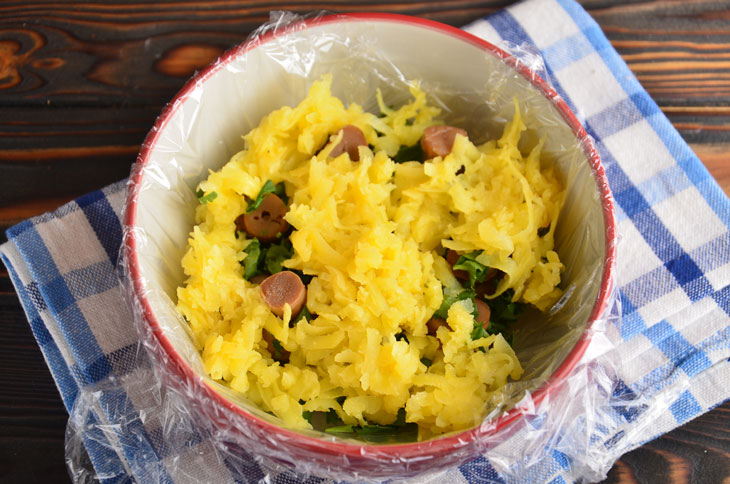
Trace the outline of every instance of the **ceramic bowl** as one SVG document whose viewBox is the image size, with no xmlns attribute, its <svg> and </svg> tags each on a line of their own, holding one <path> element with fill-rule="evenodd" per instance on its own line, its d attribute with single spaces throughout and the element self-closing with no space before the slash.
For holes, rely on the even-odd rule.
<svg viewBox="0 0 730 484">
<path fill-rule="evenodd" d="M 381 478 L 412 475 L 456 466 L 486 451 L 517 429 L 529 408 L 539 407 L 571 372 L 585 352 L 597 323 L 602 321 L 612 293 L 615 226 L 612 201 L 600 159 L 583 127 L 552 87 L 520 61 L 495 46 L 458 29 L 423 19 L 386 14 L 356 14 L 319 17 L 273 28 L 230 51 L 189 81 L 162 113 L 146 139 L 132 175 L 125 215 L 125 262 L 146 339 L 158 350 L 158 364 L 191 401 L 191 410 L 209 422 L 222 438 L 252 453 L 310 473 L 346 478 Z M 184 280 L 180 262 L 194 222 L 195 190 L 198 183 L 243 147 L 242 135 L 257 125 L 266 114 L 285 105 L 295 106 L 305 95 L 312 82 L 328 72 L 333 75 L 333 92 L 346 103 L 358 102 L 367 109 L 376 109 L 374 90 L 380 87 L 388 104 L 399 105 L 408 98 L 407 81 L 416 80 L 443 109 L 445 122 L 466 128 L 481 141 L 498 136 L 506 121 L 512 118 L 516 98 L 531 136 L 546 138 L 544 152 L 569 190 L 556 233 L 556 249 L 566 267 L 562 285 L 567 294 L 547 316 L 527 315 L 518 322 L 515 349 L 526 371 L 522 381 L 505 390 L 511 405 L 474 428 L 422 442 L 380 445 L 344 440 L 312 431 L 299 432 L 282 427 L 279 421 L 205 376 L 200 357 L 191 340 L 185 321 L 175 311 L 176 289 Z"/>
</svg>

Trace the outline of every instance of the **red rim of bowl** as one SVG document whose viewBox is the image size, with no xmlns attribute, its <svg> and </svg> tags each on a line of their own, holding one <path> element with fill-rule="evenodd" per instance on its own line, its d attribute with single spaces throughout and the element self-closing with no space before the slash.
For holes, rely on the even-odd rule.
<svg viewBox="0 0 730 484">
<path fill-rule="evenodd" d="M 281 434 L 298 447 L 313 449 L 331 454 L 343 454 L 349 457 L 362 457 L 361 448 L 366 447 L 376 455 L 386 451 L 393 462 L 418 456 L 439 454 L 475 443 L 514 422 L 524 411 L 514 407 L 495 419 L 490 426 L 481 426 L 421 442 L 398 444 L 360 444 L 348 441 L 324 440 L 281 427 L 256 416 L 225 398 L 203 380 L 177 352 L 163 331 L 146 297 L 136 251 L 135 226 L 137 207 L 137 197 L 145 166 L 164 128 L 182 103 L 198 85 L 238 56 L 273 39 L 297 31 L 330 23 L 347 22 L 388 22 L 408 24 L 433 30 L 455 37 L 491 53 L 513 68 L 534 85 L 555 107 L 581 143 L 592 170 L 600 194 L 605 227 L 605 244 L 604 267 L 598 296 L 585 329 L 570 353 L 551 376 L 531 396 L 536 406 L 559 386 L 560 382 L 573 370 L 585 352 L 591 338 L 591 327 L 605 312 L 611 297 L 616 246 L 616 231 L 613 203 L 605 173 L 594 145 L 575 115 L 554 89 L 544 80 L 506 52 L 490 43 L 460 29 L 433 21 L 404 15 L 380 13 L 354 13 L 345 15 L 335 14 L 299 21 L 279 31 L 270 31 L 257 38 L 255 43 L 248 41 L 226 52 L 215 62 L 189 80 L 162 112 L 143 144 L 130 180 L 124 223 L 125 227 L 128 273 L 133 283 L 133 290 L 140 304 L 147 323 L 163 349 L 174 363 L 178 372 L 209 397 L 229 410 L 251 421 L 263 431 Z"/>
</svg>

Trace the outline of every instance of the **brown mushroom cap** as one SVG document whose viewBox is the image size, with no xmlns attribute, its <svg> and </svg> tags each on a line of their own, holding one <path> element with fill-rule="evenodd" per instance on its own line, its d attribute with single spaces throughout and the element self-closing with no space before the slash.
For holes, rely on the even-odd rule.
<svg viewBox="0 0 730 484">
<path fill-rule="evenodd" d="M 427 159 L 433 158 L 437 156 L 446 156 L 451 152 L 456 135 L 460 134 L 468 137 L 467 132 L 463 129 L 451 126 L 437 125 L 426 128 L 420 142 Z"/>
<path fill-rule="evenodd" d="M 297 274 L 290 271 L 283 271 L 272 275 L 265 279 L 260 285 L 260 289 L 262 297 L 273 313 L 280 317 L 284 315 L 284 306 L 288 303 L 291 308 L 292 313 L 292 317 L 296 316 L 303 307 L 306 296 L 306 288 Z"/>
<path fill-rule="evenodd" d="M 287 212 L 287 208 L 283 201 L 276 194 L 268 194 L 257 209 L 250 213 L 243 214 L 236 219 L 235 223 L 238 229 L 246 232 L 249 236 L 257 238 L 262 241 L 272 241 L 276 239 L 278 234 L 283 234 L 288 229 L 289 225 L 284 218 Z"/>
<path fill-rule="evenodd" d="M 331 151 L 329 155 L 331 158 L 335 158 L 345 152 L 347 152 L 351 161 L 359 161 L 359 146 L 367 146 L 367 141 L 363 132 L 357 127 L 353 125 L 345 125 L 340 131 L 342 134 L 342 138 L 338 143 Z"/>
</svg>

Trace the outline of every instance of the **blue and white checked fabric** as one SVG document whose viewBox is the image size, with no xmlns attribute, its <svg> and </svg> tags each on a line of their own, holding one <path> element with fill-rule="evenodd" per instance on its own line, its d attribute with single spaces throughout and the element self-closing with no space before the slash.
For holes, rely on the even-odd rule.
<svg viewBox="0 0 730 484">
<path fill-rule="evenodd" d="M 603 466 L 592 470 L 583 469 L 568 448 L 557 446 L 520 478 L 501 478 L 488 458 L 482 457 L 427 482 L 523 482 L 568 483 L 580 478 L 597 479 L 618 456 L 730 399 L 730 202 L 635 78 L 592 19 L 574 0 L 528 0 L 468 26 L 464 29 L 497 44 L 524 46 L 542 53 L 550 80 L 596 141 L 616 201 L 620 239 L 617 272 L 623 322 L 613 328 L 619 343 L 608 353 L 619 362 L 614 381 L 610 419 L 602 421 L 590 445 L 606 458 Z M 71 468 L 78 476 L 94 471 L 104 483 L 258 482 L 265 474 L 250 457 L 223 455 L 181 415 L 158 410 L 180 403 L 157 388 L 114 271 L 122 233 L 120 217 L 126 187 L 122 181 L 63 206 L 58 211 L 31 219 L 8 229 L 8 241 L 0 250 L 37 340 L 74 422 L 75 434 L 69 447 L 70 461 L 83 444 L 95 469 Z M 293 476 L 279 476 L 276 482 L 297 482 Z"/>
</svg>

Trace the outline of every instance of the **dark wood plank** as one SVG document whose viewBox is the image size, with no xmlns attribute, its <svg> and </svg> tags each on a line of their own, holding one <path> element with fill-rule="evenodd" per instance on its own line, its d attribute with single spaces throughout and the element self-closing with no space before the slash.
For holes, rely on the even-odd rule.
<svg viewBox="0 0 730 484">
<path fill-rule="evenodd" d="M 270 10 L 286 10 L 303 14 L 325 10 L 335 12 L 368 11 L 386 11 L 432 18 L 455 25 L 462 25 L 510 2 L 405 2 L 394 4 L 386 2 L 363 2 L 350 4 L 342 2 L 297 2 L 283 3 L 268 1 L 237 5 L 227 1 L 187 2 L 131 3 L 123 5 L 92 3 L 75 5 L 10 2 L 0 5 L 0 31 L 2 35 L 0 52 L 6 65 L 0 75 L 0 105 L 85 104 L 158 104 L 172 97 L 185 79 L 229 48 L 245 40 L 248 34 L 268 19 Z"/>
<path fill-rule="evenodd" d="M 726 194 L 730 197 L 730 143 L 724 143 L 722 144 L 694 144 L 690 146 L 700 158 L 711 174 L 717 181 Z"/>
<path fill-rule="evenodd" d="M 730 4 L 725 1 L 702 1 L 687 2 L 653 1 L 625 2 L 608 2 L 586 1 L 582 2 L 600 25 L 614 46 L 658 104 L 663 107 L 679 105 L 686 106 L 728 105 L 730 90 L 730 25 L 728 21 L 730 13 Z"/>
<path fill-rule="evenodd" d="M 703 415 L 689 423 L 623 456 L 612 468 L 603 484 L 654 483 L 679 483 L 708 484 L 726 482 L 730 473 L 730 436 L 728 432 L 728 422 L 730 418 L 730 401 L 708 413 Z"/>
<path fill-rule="evenodd" d="M 64 437 L 68 417 L 47 367 L 29 327 L 20 304 L 3 267 L 0 279 L 0 374 L 3 390 L 0 394 L 0 463 L 0 482 L 19 483 L 47 482 L 52 483 L 69 483 L 64 456 Z"/>
</svg>

